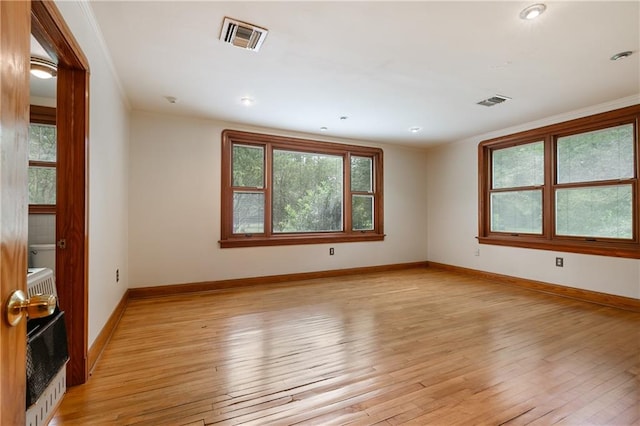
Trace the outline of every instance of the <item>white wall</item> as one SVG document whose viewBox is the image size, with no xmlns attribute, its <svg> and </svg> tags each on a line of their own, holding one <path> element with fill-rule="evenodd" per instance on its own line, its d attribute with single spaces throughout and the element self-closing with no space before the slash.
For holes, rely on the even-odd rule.
<svg viewBox="0 0 640 426">
<path fill-rule="evenodd" d="M 29 214 L 28 219 L 28 245 L 37 244 L 55 244 L 56 240 L 55 236 L 56 226 L 56 218 L 54 214 Z"/>
<path fill-rule="evenodd" d="M 526 249 L 478 244 L 476 238 L 478 234 L 478 181 L 477 176 L 478 144 L 484 140 L 639 103 L 640 95 L 606 104 L 498 131 L 430 149 L 427 162 L 428 236 L 428 252 L 430 261 L 573 287 L 640 299 L 640 260 Z M 564 268 L 555 267 L 555 256 L 564 257 Z M 478 248 L 480 256 L 474 256 Z"/>
<path fill-rule="evenodd" d="M 129 157 L 128 138 L 129 134 L 128 109 L 98 35 L 90 11 L 85 3 L 58 1 L 56 4 L 89 61 L 90 67 L 90 87 L 89 191 L 89 345 L 93 343 L 128 287 L 128 185 Z M 116 283 L 116 269 L 120 269 L 120 281 Z"/>
<path fill-rule="evenodd" d="M 220 122 L 168 116 L 143 112 L 133 112 L 131 118 L 131 161 L 129 195 L 129 223 L 130 287 L 152 286 L 293 273 L 412 262 L 426 260 L 426 199 L 424 191 L 426 155 L 425 151 L 383 145 L 384 160 L 385 242 L 332 244 L 336 255 L 329 256 L 328 245 L 309 245 L 220 249 L 218 243 L 220 236 L 220 181 L 221 131 L 227 128 L 301 137 L 306 135 L 227 124 Z M 322 138 L 329 141 L 362 144 L 367 142 Z"/>
</svg>

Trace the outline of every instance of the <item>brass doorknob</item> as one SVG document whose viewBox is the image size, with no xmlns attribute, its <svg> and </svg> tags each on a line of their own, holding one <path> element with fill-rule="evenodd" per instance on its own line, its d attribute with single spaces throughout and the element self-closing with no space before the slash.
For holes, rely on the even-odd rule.
<svg viewBox="0 0 640 426">
<path fill-rule="evenodd" d="M 16 290 L 11 295 L 7 301 L 6 306 L 6 318 L 8 323 L 12 326 L 17 326 L 24 316 L 28 318 L 40 318 L 48 316 L 54 313 L 57 301 L 56 296 L 49 294 L 40 294 L 27 298 L 24 292 L 20 290 Z"/>
</svg>

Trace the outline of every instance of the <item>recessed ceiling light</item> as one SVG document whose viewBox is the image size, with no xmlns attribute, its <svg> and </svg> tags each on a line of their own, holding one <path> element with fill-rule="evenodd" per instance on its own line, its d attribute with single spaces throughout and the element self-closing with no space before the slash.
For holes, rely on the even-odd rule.
<svg viewBox="0 0 640 426">
<path fill-rule="evenodd" d="M 631 51 L 626 51 L 615 54 L 609 59 L 613 61 L 617 61 L 623 59 L 624 59 L 632 55 L 634 53 Z"/>
<path fill-rule="evenodd" d="M 30 73 L 34 76 L 41 79 L 49 79 L 57 76 L 57 66 L 54 62 L 35 56 L 30 56 Z"/>
<path fill-rule="evenodd" d="M 252 98 L 248 97 L 242 97 L 240 100 L 240 101 L 243 105 L 248 106 L 253 105 L 255 101 Z"/>
<path fill-rule="evenodd" d="M 340 116 L 340 120 L 346 120 L 350 117 L 347 116 Z"/>
<path fill-rule="evenodd" d="M 536 18 L 543 13 L 546 9 L 546 5 L 541 3 L 537 4 L 534 4 L 522 10 L 519 15 L 521 19 L 526 20 L 532 20 Z"/>
<path fill-rule="evenodd" d="M 328 130 L 329 129 L 325 126 L 321 126 L 323 127 L 320 127 L 320 131 L 324 131 L 323 132 Z"/>
<path fill-rule="evenodd" d="M 177 99 L 176 97 L 172 96 L 167 96 L 165 97 L 168 102 L 172 104 L 176 104 L 178 100 Z"/>
<path fill-rule="evenodd" d="M 417 133 L 422 130 L 421 127 L 416 127 L 418 126 L 409 128 L 409 131 L 412 133 Z"/>
</svg>

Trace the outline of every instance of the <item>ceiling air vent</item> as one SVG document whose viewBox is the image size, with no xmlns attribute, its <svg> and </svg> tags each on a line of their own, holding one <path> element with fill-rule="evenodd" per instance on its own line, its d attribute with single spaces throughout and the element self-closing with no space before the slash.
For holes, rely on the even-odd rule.
<svg viewBox="0 0 640 426">
<path fill-rule="evenodd" d="M 253 25 L 248 23 L 225 17 L 223 23 L 220 39 L 225 42 L 241 48 L 254 51 L 258 51 L 263 43 L 268 33 L 268 30 Z"/>
<path fill-rule="evenodd" d="M 489 107 L 502 103 L 511 99 L 512 98 L 500 95 L 496 95 L 492 97 L 476 103 L 479 105 L 485 106 Z"/>
</svg>

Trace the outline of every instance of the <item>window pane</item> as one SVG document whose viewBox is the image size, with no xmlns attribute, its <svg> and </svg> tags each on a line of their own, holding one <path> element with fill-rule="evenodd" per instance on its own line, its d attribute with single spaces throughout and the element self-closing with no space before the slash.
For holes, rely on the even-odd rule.
<svg viewBox="0 0 640 426">
<path fill-rule="evenodd" d="M 350 177 L 351 181 L 351 190 L 361 192 L 372 192 L 373 190 L 372 180 L 373 174 L 373 163 L 372 158 L 352 156 L 351 159 L 351 173 Z"/>
<path fill-rule="evenodd" d="M 273 150 L 273 191 L 272 195 L 273 233 L 305 232 L 341 231 L 343 226 L 342 221 L 343 208 L 342 204 L 343 196 L 343 156 L 338 156 L 277 150 Z"/>
<path fill-rule="evenodd" d="M 234 192 L 233 197 L 233 234 L 243 234 L 264 233 L 264 194 L 260 192 Z"/>
<path fill-rule="evenodd" d="M 628 178 L 634 177 L 634 151 L 633 124 L 619 126 L 560 138 L 557 139 L 558 172 L 557 183 L 568 183 Z"/>
<path fill-rule="evenodd" d="M 56 169 L 52 167 L 29 167 L 29 204 L 39 204 L 56 205 Z"/>
<path fill-rule="evenodd" d="M 632 239 L 632 185 L 618 185 L 598 187 L 559 189 L 556 193 L 556 231 L 557 235 L 571 236 L 598 237 Z"/>
<path fill-rule="evenodd" d="M 492 151 L 492 189 L 523 187 L 528 186 L 536 186 L 544 184 L 544 143 L 541 141 Z"/>
<path fill-rule="evenodd" d="M 243 187 L 264 188 L 264 147 L 233 144 L 233 162 L 232 166 L 233 180 L 232 186 L 236 187 Z"/>
<path fill-rule="evenodd" d="M 29 129 L 29 160 L 42 161 L 56 161 L 56 128 L 54 125 L 36 124 L 30 124 Z"/>
<path fill-rule="evenodd" d="M 373 196 L 367 195 L 353 195 L 352 202 L 352 229 L 358 231 L 369 230 L 373 230 L 373 223 L 374 213 L 373 209 L 374 205 L 374 201 Z"/>
<path fill-rule="evenodd" d="M 530 191 L 519 191 L 495 193 L 491 194 L 491 231 L 498 232 L 542 234 L 542 190 L 532 190 Z"/>
</svg>

